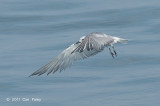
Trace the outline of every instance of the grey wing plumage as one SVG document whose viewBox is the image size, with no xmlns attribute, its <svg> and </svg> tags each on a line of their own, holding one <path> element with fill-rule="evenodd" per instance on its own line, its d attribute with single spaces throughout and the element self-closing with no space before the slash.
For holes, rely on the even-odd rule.
<svg viewBox="0 0 160 106">
<path fill-rule="evenodd" d="M 51 73 L 51 72 L 55 73 L 56 71 L 60 70 L 60 73 L 63 69 L 64 71 L 66 68 L 71 66 L 73 62 L 74 61 L 86 58 L 94 55 L 100 52 L 104 49 L 104 45 L 105 46 L 112 40 L 107 38 L 106 38 L 103 36 L 97 36 L 96 34 L 92 34 L 87 36 L 82 40 L 80 41 L 75 44 L 73 44 L 63 51 L 54 59 L 44 66 L 29 76 L 37 75 L 38 75 L 38 76 L 43 74 L 47 72 L 48 72 L 47 75 Z"/>
<path fill-rule="evenodd" d="M 79 52 L 80 53 L 84 51 L 85 50 L 89 51 L 94 49 L 94 50 L 98 52 L 99 51 L 103 50 L 104 48 L 104 46 L 111 45 L 109 44 L 115 40 L 113 38 L 102 33 L 95 32 L 97 33 L 92 33 L 87 36 L 83 39 L 82 40 L 79 46 L 73 51 L 72 50 L 72 54 L 74 52 Z"/>
<path fill-rule="evenodd" d="M 92 55 L 94 55 L 98 53 L 98 52 L 94 50 L 87 52 L 85 49 L 85 51 L 80 53 L 78 52 L 70 53 L 75 49 L 76 49 L 79 44 L 74 44 L 72 45 L 59 54 L 57 57 L 41 68 L 29 76 L 37 75 L 38 75 L 38 76 L 43 74 L 47 72 L 48 72 L 47 75 L 51 73 L 51 72 L 55 73 L 56 71 L 60 70 L 60 72 L 63 70 L 67 69 L 66 68 L 71 66 L 73 62 L 74 61 L 86 58 Z"/>
</svg>

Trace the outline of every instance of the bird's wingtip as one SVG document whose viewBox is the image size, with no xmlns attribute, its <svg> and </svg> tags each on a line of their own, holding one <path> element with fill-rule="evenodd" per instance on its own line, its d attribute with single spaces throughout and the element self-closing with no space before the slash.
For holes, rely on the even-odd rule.
<svg viewBox="0 0 160 106">
<path fill-rule="evenodd" d="M 32 74 L 27 77 L 31 77 L 35 75 L 33 72 Z"/>
<path fill-rule="evenodd" d="M 33 75 L 32 74 L 27 77 L 32 77 Z"/>
</svg>

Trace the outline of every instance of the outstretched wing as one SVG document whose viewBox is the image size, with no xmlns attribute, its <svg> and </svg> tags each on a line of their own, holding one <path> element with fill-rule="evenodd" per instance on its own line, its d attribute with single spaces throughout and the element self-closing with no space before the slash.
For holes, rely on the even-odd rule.
<svg viewBox="0 0 160 106">
<path fill-rule="evenodd" d="M 29 76 L 38 75 L 38 76 L 43 74 L 47 72 L 48 72 L 47 75 L 51 73 L 51 72 L 55 73 L 56 71 L 60 70 L 60 72 L 63 70 L 67 69 L 66 68 L 71 66 L 73 62 L 74 61 L 86 58 L 90 56 L 94 55 L 103 50 L 104 49 L 98 50 L 97 50 L 93 48 L 91 49 L 93 50 L 88 51 L 87 49 L 80 53 L 78 52 L 71 53 L 82 43 L 76 43 L 78 44 L 74 44 L 69 47 L 60 53 L 57 57 L 41 68 Z"/>
<path fill-rule="evenodd" d="M 41 75 L 47 72 L 48 72 L 47 75 L 51 73 L 52 72 L 54 73 L 59 70 L 61 71 L 66 69 L 66 68 L 71 66 L 74 61 L 86 58 L 94 55 L 100 52 L 104 49 L 104 47 L 110 44 L 114 40 L 109 36 L 107 36 L 101 33 L 92 33 L 88 35 L 75 44 L 73 44 L 69 47 L 60 53 L 57 57 L 41 68 L 29 76 L 37 75 Z"/>
</svg>

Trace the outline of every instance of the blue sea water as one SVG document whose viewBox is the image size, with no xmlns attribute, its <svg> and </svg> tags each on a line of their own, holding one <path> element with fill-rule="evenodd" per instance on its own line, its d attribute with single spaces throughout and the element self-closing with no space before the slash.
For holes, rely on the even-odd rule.
<svg viewBox="0 0 160 106">
<path fill-rule="evenodd" d="M 0 83 L 0 106 L 80 106 L 160 106 L 160 0 L 80 0 L 71 0 L 69 1 L 61 0 L 2 0 L 0 2 Z M 102 52 L 94 56 L 87 59 L 75 62 L 71 67 L 60 73 L 58 72 L 53 75 L 52 74 L 48 76 L 44 75 L 41 76 L 27 77 L 32 73 L 41 67 L 59 54 L 64 49 L 73 43 L 77 42 L 80 37 L 91 32 L 102 32 L 111 35 L 127 39 L 129 39 L 128 44 L 118 44 L 114 46 L 119 55 L 114 59 L 112 58 L 107 48 Z M 42 100 L 40 101 L 32 101 L 32 98 L 37 98 Z M 24 101 L 28 99 L 30 101 Z"/>
</svg>

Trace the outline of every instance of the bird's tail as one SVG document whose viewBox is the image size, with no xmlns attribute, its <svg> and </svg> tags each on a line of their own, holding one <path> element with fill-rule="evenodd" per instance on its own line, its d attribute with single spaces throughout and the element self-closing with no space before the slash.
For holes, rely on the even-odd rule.
<svg viewBox="0 0 160 106">
<path fill-rule="evenodd" d="M 115 37 L 113 37 L 114 41 L 114 43 L 127 43 L 128 41 L 129 40 L 121 38 Z"/>
<path fill-rule="evenodd" d="M 125 39 L 120 38 L 119 42 L 122 43 L 127 43 L 128 41 L 129 40 Z"/>
</svg>

